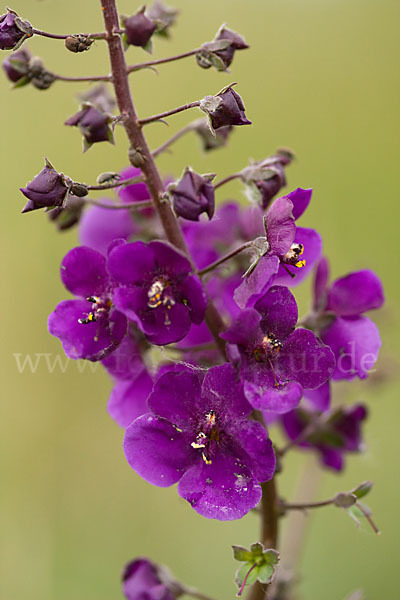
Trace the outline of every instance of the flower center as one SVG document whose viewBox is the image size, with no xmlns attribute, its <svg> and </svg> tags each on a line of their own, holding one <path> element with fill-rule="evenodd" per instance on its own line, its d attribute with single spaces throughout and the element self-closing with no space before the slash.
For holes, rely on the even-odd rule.
<svg viewBox="0 0 400 600">
<path fill-rule="evenodd" d="M 162 306 L 167 309 L 165 316 L 165 325 L 170 325 L 171 323 L 168 316 L 168 312 L 176 303 L 172 293 L 171 281 L 162 275 L 154 279 L 147 293 L 148 297 L 148 307 L 153 309 Z"/>
<path fill-rule="evenodd" d="M 274 334 L 270 333 L 262 339 L 261 343 L 254 348 L 253 353 L 257 362 L 265 362 L 269 359 L 276 358 L 283 346 L 282 342 L 281 342 Z"/>
<path fill-rule="evenodd" d="M 304 246 L 301 244 L 295 243 L 291 245 L 290 250 L 284 255 L 282 259 L 283 263 L 294 266 L 298 268 L 304 267 L 306 263 L 305 259 L 299 260 L 299 257 L 303 254 L 304 250 Z"/>
<path fill-rule="evenodd" d="M 108 295 L 99 297 L 95 296 L 86 297 L 86 300 L 92 304 L 91 311 L 87 314 L 86 318 L 81 318 L 77 320 L 81 324 L 87 324 L 98 321 L 108 313 L 112 305 L 112 302 Z"/>
<path fill-rule="evenodd" d="M 211 410 L 205 414 L 203 419 L 200 425 L 201 429 L 197 435 L 195 441 L 190 444 L 195 449 L 201 449 L 204 462 L 208 465 L 212 464 L 211 456 L 213 449 L 220 439 L 220 434 L 218 429 L 216 416 L 213 410 Z"/>
</svg>

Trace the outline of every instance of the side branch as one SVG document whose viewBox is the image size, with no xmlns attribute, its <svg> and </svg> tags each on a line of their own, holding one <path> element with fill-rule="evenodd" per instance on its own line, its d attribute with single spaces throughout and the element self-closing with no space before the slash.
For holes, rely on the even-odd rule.
<svg viewBox="0 0 400 600">
<path fill-rule="evenodd" d="M 138 122 L 141 126 L 152 122 L 164 119 L 164 118 L 192 108 L 198 107 L 200 105 L 200 101 L 195 101 L 181 106 L 159 114 L 139 120 Z"/>
</svg>

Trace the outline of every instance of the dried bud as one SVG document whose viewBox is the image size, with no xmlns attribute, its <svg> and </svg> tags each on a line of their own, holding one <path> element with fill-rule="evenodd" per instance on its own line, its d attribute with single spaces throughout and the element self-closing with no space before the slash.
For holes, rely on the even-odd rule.
<svg viewBox="0 0 400 600">
<path fill-rule="evenodd" d="M 194 130 L 198 135 L 201 140 L 203 148 L 206 152 L 211 151 L 217 149 L 226 145 L 229 137 L 233 129 L 232 125 L 219 128 L 217 132 L 213 135 L 205 119 L 200 119 L 194 123 Z"/>
<path fill-rule="evenodd" d="M 248 188 L 251 197 L 255 197 L 255 200 L 260 202 L 263 208 L 266 209 L 275 195 L 287 184 L 284 167 L 289 165 L 294 155 L 288 150 L 280 149 L 273 155 L 259 162 L 253 164 L 242 171 L 242 177 Z"/>
<path fill-rule="evenodd" d="M 214 41 L 203 44 L 201 51 L 196 56 L 198 64 L 203 68 L 208 68 L 212 66 L 221 71 L 226 71 L 233 61 L 235 51 L 249 48 L 243 37 L 234 31 L 222 25 L 216 35 Z"/>
<path fill-rule="evenodd" d="M 169 38 L 169 28 L 175 23 L 177 15 L 179 14 L 179 11 L 173 8 L 164 5 L 161 1 L 157 0 L 146 10 L 147 17 L 153 21 L 156 25 L 155 34 Z"/>
<path fill-rule="evenodd" d="M 123 22 L 125 29 L 125 40 L 127 44 L 144 48 L 148 46 L 151 38 L 156 29 L 156 25 L 145 13 L 145 7 L 142 7 L 136 14 L 123 20 Z"/>
<path fill-rule="evenodd" d="M 63 175 L 57 172 L 46 158 L 46 163 L 44 168 L 32 181 L 27 184 L 26 188 L 20 188 L 21 192 L 29 199 L 22 212 L 25 213 L 42 208 L 51 207 L 62 206 L 66 198 L 69 188 Z"/>
<path fill-rule="evenodd" d="M 22 21 L 14 11 L 8 10 L 8 12 L 0 16 L 0 49 L 2 50 L 17 49 L 27 37 L 31 37 L 33 34 L 31 24 L 27 21 Z"/>
<path fill-rule="evenodd" d="M 98 110 L 93 106 L 89 104 L 85 104 L 80 111 L 65 121 L 65 125 L 70 126 L 78 126 L 84 138 L 84 151 L 91 147 L 92 144 L 107 141 L 111 143 L 114 143 L 112 130 L 109 125 L 111 121 L 110 116 Z"/>
<path fill-rule="evenodd" d="M 82 100 L 83 104 L 91 104 L 100 111 L 104 113 L 111 113 L 117 104 L 115 98 L 109 91 L 106 85 L 100 84 L 89 89 L 89 91 L 79 95 L 79 99 Z"/>
<path fill-rule="evenodd" d="M 15 83 L 25 78 L 27 84 L 29 80 L 27 76 L 29 68 L 29 62 L 31 58 L 31 55 L 28 49 L 24 48 L 20 50 L 12 53 L 6 57 L 2 64 L 4 70 L 9 80 Z"/>
<path fill-rule="evenodd" d="M 89 36 L 81 34 L 77 34 L 69 36 L 65 39 L 65 47 L 70 51 L 74 53 L 80 53 L 89 50 L 94 41 L 94 39 Z"/>
<path fill-rule="evenodd" d="M 29 65 L 29 69 L 28 76 L 30 81 L 37 89 L 44 90 L 49 88 L 56 79 L 53 73 L 47 71 L 44 67 L 42 60 L 38 57 L 33 57 L 30 61 Z"/>
<path fill-rule="evenodd" d="M 54 222 L 59 231 L 64 231 L 69 229 L 78 223 L 79 223 L 85 204 L 81 199 L 75 196 L 68 195 L 63 206 L 61 206 L 54 208 L 48 212 L 48 216 L 51 221 Z"/>
<path fill-rule="evenodd" d="M 207 175 L 203 176 L 198 174 L 187 167 L 182 177 L 176 184 L 172 184 L 169 190 L 173 199 L 173 206 L 176 214 L 188 220 L 194 221 L 198 221 L 200 214 L 206 213 L 210 219 L 213 217 L 215 208 L 214 189 L 211 182 L 215 175 Z"/>
<path fill-rule="evenodd" d="M 233 90 L 232 85 L 225 88 L 215 96 L 207 96 L 200 101 L 200 107 L 210 118 L 212 128 L 216 130 L 222 127 L 233 125 L 237 125 L 235 126 L 250 124 L 252 123 L 246 118 L 244 105 L 242 99 L 238 93 Z"/>
</svg>

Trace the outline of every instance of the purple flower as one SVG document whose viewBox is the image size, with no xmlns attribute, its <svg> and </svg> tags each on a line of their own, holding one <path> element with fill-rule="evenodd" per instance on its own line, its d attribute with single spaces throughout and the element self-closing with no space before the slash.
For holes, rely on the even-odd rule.
<svg viewBox="0 0 400 600">
<path fill-rule="evenodd" d="M 84 151 L 91 147 L 92 144 L 102 142 L 107 142 L 114 143 L 112 130 L 110 128 L 110 116 L 102 112 L 90 104 L 85 104 L 82 109 L 65 121 L 65 125 L 78 127 L 84 139 Z"/>
<path fill-rule="evenodd" d="M 244 397 L 241 385 L 237 382 L 235 373 L 230 364 L 210 368 L 203 380 L 201 372 L 186 367 L 180 372 L 168 372 L 158 379 L 148 400 L 148 405 L 151 412 L 140 417 L 130 425 L 126 432 L 124 443 L 125 454 L 131 467 L 148 482 L 161 487 L 168 487 L 178 482 L 178 493 L 200 514 L 208 518 L 227 520 L 241 518 L 258 503 L 261 497 L 261 488 L 259 483 L 271 479 L 275 469 L 275 457 L 266 431 L 259 423 L 248 419 L 252 409 Z"/>
<path fill-rule="evenodd" d="M 19 81 L 23 78 L 27 76 L 29 69 L 29 63 L 32 57 L 28 49 L 24 48 L 20 50 L 12 53 L 6 57 L 2 64 L 3 69 L 5 72 L 9 80 L 15 83 Z"/>
<path fill-rule="evenodd" d="M 266 292 L 274 282 L 284 285 L 296 284 L 301 282 L 318 259 L 322 250 L 322 241 L 316 230 L 296 227 L 295 221 L 303 214 L 311 198 L 311 190 L 305 190 L 298 188 L 294 192 L 275 200 L 268 210 L 264 219 L 266 243 L 253 265 L 244 277 L 243 281 L 235 292 L 235 299 L 240 307 L 252 306 L 259 296 Z"/>
<path fill-rule="evenodd" d="M 303 389 L 316 389 L 328 380 L 335 367 L 334 357 L 329 347 L 324 345 L 311 331 L 299 328 L 295 330 L 298 314 L 295 298 L 287 288 L 280 286 L 274 286 L 259 299 L 253 308 L 243 310 L 230 328 L 220 335 L 228 342 L 227 349 L 228 356 L 237 369 L 240 377 L 244 384 L 244 394 L 253 407 L 258 410 L 285 413 L 297 406 L 303 395 Z"/>
<path fill-rule="evenodd" d="M 138 241 L 133 243 L 121 245 L 112 250 L 109 257 L 108 266 L 111 275 L 120 285 L 114 292 L 113 299 L 115 306 L 131 320 L 135 322 L 152 344 L 165 345 L 182 339 L 189 330 L 191 323 L 201 323 L 205 315 L 207 300 L 200 281 L 197 277 L 191 274 L 192 268 L 188 260 L 182 253 L 166 242 L 154 241 L 148 244 Z"/>
<path fill-rule="evenodd" d="M 381 281 L 373 271 L 365 270 L 354 272 L 336 280 L 328 287 L 329 269 L 327 261 L 324 257 L 318 265 L 314 285 L 314 309 L 316 313 L 312 316 L 321 322 L 320 334 L 323 341 L 330 346 L 334 353 L 337 361 L 336 369 L 333 375 L 333 379 L 352 379 L 357 376 L 362 379 L 366 378 L 377 359 L 381 342 L 377 326 L 362 313 L 381 307 L 384 302 L 384 294 Z M 325 323 L 324 315 L 331 317 Z"/>
<path fill-rule="evenodd" d="M 212 128 L 216 130 L 222 127 L 235 125 L 235 126 L 251 124 L 245 114 L 245 108 L 241 96 L 231 87 L 227 87 L 218 94 L 214 96 L 207 96 L 201 100 L 200 107 L 210 118 Z"/>
<path fill-rule="evenodd" d="M 49 332 L 61 340 L 65 352 L 70 358 L 77 359 L 85 358 L 94 361 L 101 360 L 117 348 L 125 336 L 127 324 L 125 316 L 115 309 L 112 300 L 115 284 L 108 274 L 106 258 L 98 252 L 90 248 L 82 246 L 70 250 L 64 258 L 61 265 L 61 278 L 66 288 L 79 299 L 67 300 L 60 303 L 49 317 L 48 324 Z"/>
<path fill-rule="evenodd" d="M 0 50 L 7 50 L 16 48 L 22 42 L 24 38 L 32 35 L 32 28 L 29 22 L 21 20 L 14 11 L 10 11 L 0 16 Z"/>
<path fill-rule="evenodd" d="M 153 380 L 143 362 L 139 345 L 129 333 L 114 352 L 102 361 L 103 365 L 114 379 L 115 384 L 109 398 L 108 407 L 108 412 L 118 425 L 125 428 L 135 419 L 148 411 L 146 401 L 152 390 L 153 384 Z"/>
<path fill-rule="evenodd" d="M 151 38 L 156 29 L 156 25 L 145 13 L 145 6 L 139 12 L 132 16 L 125 19 L 123 23 L 125 28 L 125 39 L 128 45 L 131 45 L 145 48 L 150 41 Z"/>
<path fill-rule="evenodd" d="M 284 429 L 290 440 L 294 441 L 298 440 L 297 445 L 306 449 L 317 450 L 324 465 L 334 470 L 341 471 L 344 465 L 344 455 L 348 452 L 360 452 L 363 448 L 361 433 L 361 426 L 367 415 L 367 408 L 362 404 L 356 404 L 349 407 L 342 407 L 335 410 L 328 418 L 322 419 L 316 416 L 313 412 L 302 409 L 297 409 L 282 416 L 282 422 Z"/>
<path fill-rule="evenodd" d="M 211 221 L 214 214 L 215 206 L 214 189 L 211 183 L 211 179 L 215 176 L 202 176 L 187 167 L 182 177 L 176 184 L 171 186 L 170 191 L 173 201 L 174 210 L 177 215 L 185 219 L 192 221 L 198 221 L 201 213 L 206 213 Z"/>
<path fill-rule="evenodd" d="M 20 191 L 29 199 L 22 212 L 24 213 L 47 207 L 62 206 L 65 200 L 68 192 L 68 187 L 62 175 L 56 171 L 52 165 L 46 159 L 46 164 L 44 168 L 39 174 L 35 176 L 33 180 L 27 184 L 26 188 L 20 188 Z"/>
<path fill-rule="evenodd" d="M 97 206 L 92 206 L 83 213 L 79 228 L 79 239 L 81 244 L 94 249 L 105 255 L 110 243 L 116 239 L 120 239 L 129 240 L 134 234 L 138 232 L 138 228 L 133 219 L 129 210 L 121 209 L 115 210 Z M 103 199 L 102 201 L 111 205 L 113 204 L 112 199 Z"/>
<path fill-rule="evenodd" d="M 164 573 L 158 566 L 147 559 L 143 557 L 132 561 L 125 566 L 122 576 L 123 592 L 127 600 L 175 600 L 176 597 L 168 585 L 169 581 L 165 581 Z"/>
</svg>

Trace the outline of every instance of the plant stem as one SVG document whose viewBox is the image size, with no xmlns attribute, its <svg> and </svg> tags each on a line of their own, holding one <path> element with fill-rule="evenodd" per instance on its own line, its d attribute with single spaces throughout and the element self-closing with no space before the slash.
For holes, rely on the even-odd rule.
<svg viewBox="0 0 400 600">
<path fill-rule="evenodd" d="M 243 244 L 239 247 L 231 251 L 219 259 L 215 261 L 206 267 L 196 272 L 200 276 L 202 276 L 211 271 L 212 271 L 219 266 L 243 251 L 253 246 L 253 241 L 251 241 Z"/>
<path fill-rule="evenodd" d="M 138 70 L 156 65 L 172 62 L 187 57 L 194 55 L 198 53 L 200 49 L 196 49 L 189 51 L 170 57 L 163 58 L 141 63 L 135 64 L 127 67 L 127 73 L 131 73 Z"/>
<path fill-rule="evenodd" d="M 164 193 L 164 185 L 148 146 L 138 119 L 133 103 L 129 87 L 127 69 L 121 38 L 115 33 L 119 28 L 119 19 L 115 0 L 101 0 L 101 3 L 107 36 L 107 40 L 114 88 L 120 112 L 125 116 L 123 124 L 132 148 L 139 149 L 144 159 L 142 170 L 155 208 L 159 216 L 167 238 L 172 244 L 185 253 L 195 270 L 195 266 L 189 253 L 179 224 L 169 204 L 161 201 Z M 225 354 L 225 345 L 219 334 L 225 326 L 215 306 L 209 300 L 206 313 L 206 322 L 221 352 Z"/>
<path fill-rule="evenodd" d="M 316 502 L 295 503 L 291 503 L 281 502 L 280 505 L 284 510 L 302 510 L 300 511 L 316 508 L 322 507 L 330 505 L 334 503 L 334 498 L 333 498 L 322 501 Z"/>
<path fill-rule="evenodd" d="M 194 101 L 168 111 L 139 120 L 138 123 L 142 126 L 149 123 L 160 120 L 164 118 L 178 113 L 192 108 L 200 106 L 200 101 Z"/>
<path fill-rule="evenodd" d="M 262 490 L 261 511 L 260 509 L 261 521 L 261 540 L 265 548 L 271 548 L 276 549 L 278 540 L 278 529 L 279 507 L 275 478 L 274 476 L 271 480 L 261 484 Z M 250 589 L 246 600 L 265 600 L 268 587 L 257 581 Z"/>
<path fill-rule="evenodd" d="M 134 210 L 138 210 L 146 208 L 150 208 L 154 205 L 152 200 L 145 201 L 141 201 L 130 203 L 112 203 L 108 204 L 104 202 L 97 200 L 89 198 L 84 198 L 85 203 L 93 205 L 107 209 L 116 210 L 114 209 Z"/>
<path fill-rule="evenodd" d="M 165 142 L 153 151 L 152 154 L 153 158 L 154 158 L 161 154 L 180 138 L 191 131 L 195 129 L 194 122 L 187 125 L 178 131 L 170 138 Z"/>
<path fill-rule="evenodd" d="M 63 40 L 78 34 L 55 34 L 47 32 L 35 28 L 32 30 L 32 34 L 53 39 L 58 39 Z M 102 32 L 98 33 L 86 33 L 80 35 L 87 37 L 94 39 L 106 39 L 106 33 Z M 119 32 L 121 33 L 125 30 L 121 30 Z"/>
<path fill-rule="evenodd" d="M 123 180 L 119 180 L 113 183 L 96 185 L 91 186 L 87 186 L 87 189 L 91 191 L 99 191 L 128 186 L 134 184 L 139 183 L 144 181 L 143 176 L 138 176 L 133 177 Z"/>
<path fill-rule="evenodd" d="M 216 189 L 233 180 L 241 177 L 241 173 L 234 173 L 215 183 L 214 185 L 214 189 Z"/>
<path fill-rule="evenodd" d="M 58 74 L 52 73 L 56 80 L 60 81 L 71 82 L 85 82 L 108 81 L 112 81 L 112 76 L 110 75 L 91 76 L 73 77 L 63 76 Z"/>
</svg>

